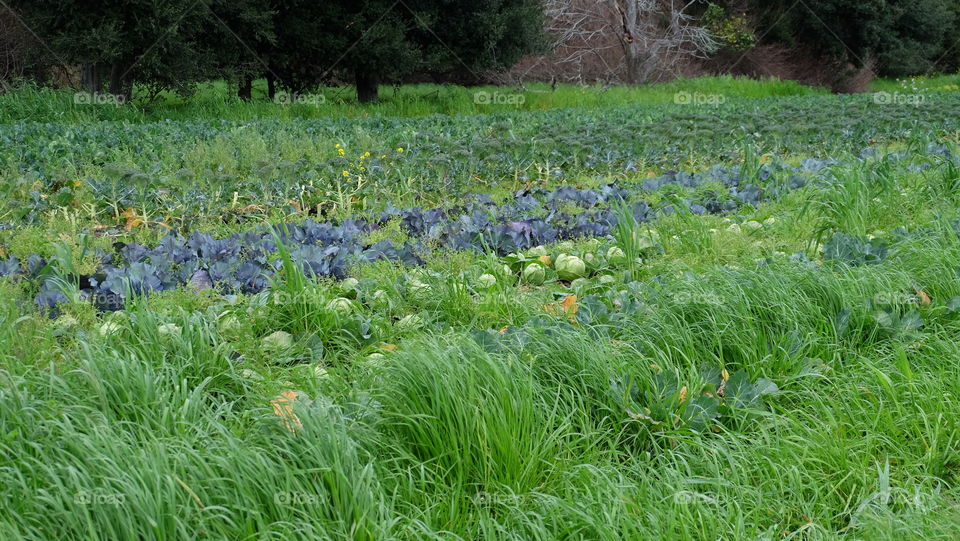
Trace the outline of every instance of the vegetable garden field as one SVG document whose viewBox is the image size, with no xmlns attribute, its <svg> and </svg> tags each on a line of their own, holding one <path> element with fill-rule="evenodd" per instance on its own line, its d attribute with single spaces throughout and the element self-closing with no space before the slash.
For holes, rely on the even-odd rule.
<svg viewBox="0 0 960 541">
<path fill-rule="evenodd" d="M 575 93 L 525 106 L 508 89 L 466 112 L 345 107 L 327 102 L 322 116 L 266 104 L 224 119 L 189 108 L 137 117 L 129 107 L 65 114 L 5 97 L 0 146 L 0 539 L 960 539 L 960 93 L 953 89 L 844 96 L 799 89 L 712 94 L 671 82 L 669 104 L 591 88 L 579 107 Z"/>
</svg>

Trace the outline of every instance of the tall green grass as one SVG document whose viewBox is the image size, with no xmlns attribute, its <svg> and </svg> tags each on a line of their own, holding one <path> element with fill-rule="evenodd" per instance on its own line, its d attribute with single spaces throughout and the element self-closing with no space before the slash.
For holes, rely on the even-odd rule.
<svg viewBox="0 0 960 541">
<path fill-rule="evenodd" d="M 272 101 L 267 98 L 265 81 L 255 82 L 253 101 L 245 102 L 236 97 L 233 89 L 223 81 L 202 84 L 189 96 L 165 92 L 157 96 L 137 95 L 131 105 L 85 104 L 83 93 L 67 89 L 56 90 L 25 83 L 0 94 L 0 123 L 28 121 L 69 123 L 107 120 L 111 121 L 150 122 L 165 120 L 216 119 L 242 121 L 266 118 L 386 117 L 416 117 L 437 114 L 449 115 L 541 110 L 577 107 L 607 107 L 634 104 L 657 104 L 674 103 L 679 93 L 728 101 L 747 98 L 784 97 L 828 93 L 823 89 L 804 86 L 792 81 L 760 80 L 723 76 L 675 80 L 670 82 L 634 87 L 599 85 L 559 85 L 555 87 L 540 83 L 532 83 L 517 87 L 503 86 L 463 87 L 451 85 L 419 85 L 385 86 L 381 88 L 381 102 L 373 104 L 357 103 L 352 87 L 323 87 L 299 97 L 301 101 L 282 93 L 280 99 Z M 872 92 L 902 92 L 957 91 L 960 75 L 899 80 L 878 79 L 871 86 Z"/>
<path fill-rule="evenodd" d="M 899 92 L 903 93 L 937 91 L 960 91 L 960 74 L 943 74 L 945 75 L 921 76 L 911 77 L 900 79 L 891 79 L 887 78 L 874 80 L 870 86 L 870 90 L 874 92 Z"/>
<path fill-rule="evenodd" d="M 721 302 L 708 308 L 664 301 L 653 313 L 616 331 L 619 347 L 579 332 L 536 334 L 524 346 L 490 354 L 461 333 L 409 342 L 340 397 L 325 396 L 322 385 L 305 390 L 314 400 L 295 407 L 301 426 L 292 434 L 269 409 L 269 389 L 246 383 L 216 350 L 217 337 L 193 315 L 174 318 L 182 334 L 167 338 L 156 333 L 157 318 L 137 311 L 119 335 L 87 347 L 60 368 L 38 367 L 18 377 L 5 370 L 0 377 L 0 418 L 4 431 L 0 454 L 4 514 L 0 523 L 5 538 L 283 538 L 292 534 L 334 539 L 503 537 L 521 539 L 660 537 L 697 539 L 852 534 L 881 538 L 956 535 L 954 470 L 960 427 L 954 415 L 960 390 L 950 374 L 960 368 L 955 346 L 957 323 L 933 317 L 922 341 L 910 342 L 870 334 L 867 313 L 855 338 L 839 338 L 831 325 L 838 307 L 910 282 L 914 275 L 891 267 L 833 273 L 783 266 L 754 271 L 710 271 L 698 285 L 666 284 L 672 289 L 709 287 Z M 744 369 L 779 380 L 784 388 L 770 413 L 734 430 L 711 434 L 646 432 L 647 428 L 629 425 L 609 389 L 609 379 L 635 373 L 641 386 L 655 370 L 676 370 L 686 382 L 700 364 Z M 951 268 L 956 239 L 909 254 L 928 269 Z M 960 293 L 945 277 L 930 290 Z"/>
<path fill-rule="evenodd" d="M 163 94 L 154 98 L 136 97 L 131 105 L 86 104 L 83 94 L 78 102 L 76 91 L 41 88 L 28 84 L 0 94 L 0 122 L 86 122 L 103 120 L 137 122 L 150 122 L 162 120 L 221 119 L 240 121 L 266 118 L 377 117 L 417 117 L 438 114 L 457 115 L 579 107 L 605 107 L 638 104 L 674 103 L 679 91 L 690 95 L 719 96 L 722 100 L 807 95 L 826 92 L 789 81 L 767 80 L 762 81 L 725 76 L 675 80 L 668 83 L 634 87 L 594 85 L 590 86 L 531 84 L 520 87 L 464 87 L 449 85 L 409 85 L 381 88 L 381 102 L 373 104 L 357 103 L 352 87 L 323 87 L 297 98 L 282 93 L 279 100 L 271 101 L 267 98 L 264 81 L 257 82 L 252 102 L 240 101 L 223 81 L 200 85 L 193 95 Z"/>
<path fill-rule="evenodd" d="M 960 239 L 947 219 L 918 216 L 924 226 L 895 244 L 888 260 L 872 267 L 778 261 L 721 266 L 701 262 L 694 273 L 669 273 L 670 261 L 658 263 L 663 273 L 642 299 L 648 307 L 616 325 L 532 327 L 520 336 L 506 332 L 499 347 L 473 334 L 505 316 L 449 309 L 462 290 L 439 285 L 455 279 L 455 260 L 430 264 L 445 274 L 422 277 L 436 287 L 428 298 L 402 299 L 387 287 L 396 316 L 417 305 L 429 315 L 426 327 L 398 334 L 399 350 L 368 359 L 369 349 L 340 349 L 346 363 L 307 377 L 286 358 L 238 359 L 215 311 L 158 311 L 149 299 L 136 302 L 112 334 L 92 330 L 80 344 L 59 341 L 38 314 L 22 318 L 11 289 L 0 305 L 0 532 L 4 539 L 233 538 L 280 539 L 299 536 L 324 539 L 693 539 L 794 538 L 947 539 L 960 535 L 956 468 L 960 454 L 958 319 L 945 306 L 960 293 L 956 272 Z M 765 410 L 705 432 L 669 429 L 629 418 L 612 383 L 627 377 L 642 391 L 653 389 L 657 375 L 668 371 L 693 390 L 704 366 L 773 379 L 781 388 Z M 836 212 L 836 204 L 869 213 L 925 196 L 914 183 L 937 182 L 941 171 L 904 177 L 898 170 L 876 198 L 850 198 L 861 182 L 884 170 L 880 162 L 841 177 L 841 194 L 814 185 L 796 197 L 811 199 L 805 217 L 831 228 L 858 226 L 861 221 Z M 925 325 L 909 333 L 893 332 L 880 323 L 867 300 L 909 295 L 921 286 L 933 302 L 899 307 L 921 311 Z M 322 301 L 267 310 L 272 325 L 307 334 L 329 324 Z M 299 299 L 330 298 L 330 286 L 307 280 L 286 256 L 288 268 L 275 288 Z M 676 235 L 661 258 L 686 249 L 684 233 L 698 217 L 676 216 L 655 225 L 665 238 Z M 501 291 L 523 307 L 512 324 L 521 326 L 536 313 L 543 297 L 505 285 Z M 298 390 L 290 404 L 297 423 L 277 417 L 271 404 L 281 390 Z M 788 216 L 802 214 L 795 200 L 778 209 Z M 784 217 L 786 231 L 816 232 Z M 252 333 L 260 314 L 241 324 Z M 253 379 L 251 369 L 271 376 Z"/>
</svg>

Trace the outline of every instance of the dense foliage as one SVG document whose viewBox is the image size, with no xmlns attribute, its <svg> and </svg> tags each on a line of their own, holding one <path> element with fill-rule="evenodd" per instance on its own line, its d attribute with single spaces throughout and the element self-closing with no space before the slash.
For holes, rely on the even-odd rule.
<svg viewBox="0 0 960 541">
<path fill-rule="evenodd" d="M 114 243 L 113 253 L 97 250 L 98 265 L 91 274 L 68 277 L 79 285 L 73 293 L 63 290 L 63 275 L 57 272 L 57 261 L 49 262 L 32 253 L 23 266 L 15 256 L 0 262 L 0 276 L 28 276 L 42 282 L 35 303 L 49 309 L 78 297 L 89 301 L 102 310 L 119 310 L 131 296 L 176 289 L 186 285 L 232 293 L 255 294 L 267 289 L 284 262 L 273 258 L 282 243 L 289 250 L 290 258 L 306 276 L 346 278 L 351 268 L 382 260 L 395 261 L 408 265 L 421 265 L 429 247 L 452 250 L 485 251 L 501 256 L 561 241 L 611 237 L 624 220 L 639 224 L 650 222 L 663 215 L 679 212 L 694 215 L 731 213 L 745 205 L 755 206 L 813 183 L 826 184 L 838 182 L 829 168 L 839 165 L 836 161 L 810 158 L 795 166 L 780 162 L 732 167 L 717 166 L 696 174 L 673 172 L 628 187 L 608 183 L 595 190 L 565 186 L 552 191 L 526 188 L 515 193 L 510 201 L 495 201 L 483 194 L 467 194 L 463 204 L 445 208 L 388 208 L 369 221 L 356 217 L 337 223 L 318 223 L 308 220 L 299 225 L 287 225 L 215 239 L 207 234 L 167 235 L 153 249 L 137 244 Z M 841 235 L 834 237 L 824 248 L 824 259 L 839 259 L 849 263 L 879 263 L 885 255 L 887 248 Z M 953 155 L 947 147 L 931 144 L 929 161 L 923 161 L 915 154 L 900 153 L 886 157 L 889 165 L 909 157 L 912 170 L 921 171 L 934 166 L 938 159 Z M 672 190 L 693 190 L 694 198 L 671 197 L 654 209 L 643 199 L 647 193 Z M 397 244 L 387 240 L 369 242 L 370 235 L 394 222 L 406 242 Z M 630 217 L 619 216 L 616 207 L 628 207 Z M 873 153 L 867 148 L 861 161 L 869 160 Z"/>
<path fill-rule="evenodd" d="M 105 91 L 129 97 L 133 83 L 164 88 L 185 89 L 199 81 L 223 77 L 240 83 L 242 96 L 249 98 L 249 80 L 264 76 L 297 92 L 340 77 L 355 82 L 361 101 L 376 101 L 378 85 L 412 73 L 466 73 L 476 80 L 480 71 L 511 67 L 522 55 L 537 50 L 542 44 L 543 13 L 537 0 L 495 0 L 465 3 L 448 0 L 421 0 L 394 3 L 385 0 L 318 2 L 299 0 L 240 0 L 204 2 L 105 1 L 91 2 L 28 1 L 11 3 L 59 62 L 87 66 L 90 91 Z"/>
<path fill-rule="evenodd" d="M 731 136 L 760 149 L 760 153 L 804 153 L 828 159 L 842 151 L 858 151 L 872 142 L 915 133 L 942 133 L 956 124 L 960 110 L 956 93 L 933 93 L 921 104 L 909 106 L 879 105 L 870 97 L 807 96 L 789 100 L 733 100 L 722 106 L 657 106 L 494 114 L 477 116 L 439 116 L 417 119 L 328 119 L 248 122 L 198 121 L 130 124 L 115 122 L 57 125 L 26 123 L 0 126 L 0 161 L 6 166 L 5 209 L 0 221 L 31 222 L 54 205 L 91 205 L 100 218 L 118 218 L 127 208 L 175 226 L 188 225 L 204 214 L 223 214 L 246 206 L 285 207 L 292 201 L 301 209 L 382 211 L 384 193 L 416 193 L 417 204 L 442 201 L 448 190 L 471 191 L 478 183 L 499 185 L 541 181 L 557 182 L 578 173 L 598 177 L 644 174 L 651 168 L 666 171 L 684 166 L 695 155 L 698 166 L 710 166 L 742 150 L 729 145 Z M 84 171 L 75 182 L 66 177 Z M 210 157 L 196 153 L 209 148 Z M 228 152 L 223 145 L 237 145 Z"/>
<path fill-rule="evenodd" d="M 757 16 L 756 26 L 767 42 L 778 42 L 806 47 L 843 66 L 848 63 L 858 67 L 874 61 L 878 75 L 902 76 L 939 71 L 952 72 L 956 67 L 959 23 L 957 3 L 950 0 L 813 0 L 797 3 L 785 0 L 749 1 L 751 13 Z"/>
<path fill-rule="evenodd" d="M 135 87 L 141 102 L 149 102 L 163 89 L 191 93 L 199 82 L 224 79 L 237 89 L 240 98 L 251 100 L 253 80 L 266 79 L 271 100 L 284 88 L 294 94 L 308 92 L 323 84 L 353 84 L 361 101 L 376 101 L 380 85 L 410 80 L 471 83 L 487 79 L 490 73 L 514 66 L 526 54 L 545 52 L 550 38 L 544 31 L 544 4 L 539 0 L 488 0 L 473 2 L 446 0 L 383 0 L 316 2 L 304 0 L 212 0 L 199 3 L 187 1 L 117 0 L 91 2 L 33 0 L 11 2 L 0 7 L 0 26 L 9 30 L 0 43 L 7 67 L 0 76 L 11 81 L 22 75 L 44 83 L 77 80 L 76 69 L 81 68 L 83 84 L 93 93 L 107 92 L 129 101 Z M 691 25 L 708 30 L 719 50 L 740 58 L 759 45 L 782 44 L 806 59 L 798 65 L 816 66 L 835 80 L 826 83 L 838 89 L 862 67 L 869 67 L 878 75 L 898 77 L 935 72 L 952 73 L 960 69 L 957 38 L 960 27 L 960 6 L 949 0 L 810 0 L 806 2 L 722 0 L 690 3 Z M 574 9 L 568 23 L 582 24 Z"/>
</svg>

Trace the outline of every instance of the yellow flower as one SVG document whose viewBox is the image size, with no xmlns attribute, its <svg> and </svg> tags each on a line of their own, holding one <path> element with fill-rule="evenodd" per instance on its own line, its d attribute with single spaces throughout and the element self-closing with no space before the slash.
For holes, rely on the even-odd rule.
<svg viewBox="0 0 960 541">
<path fill-rule="evenodd" d="M 349 177 L 350 175 L 349 171 L 345 170 L 342 173 L 344 177 Z"/>
<path fill-rule="evenodd" d="M 340 148 L 341 149 L 337 149 L 339 155 L 341 156 L 345 156 L 345 152 L 344 149 Z"/>
<path fill-rule="evenodd" d="M 369 151 L 367 152 L 362 156 L 365 158 L 369 158 L 371 155 L 371 153 Z"/>
<path fill-rule="evenodd" d="M 396 149 L 398 153 L 402 153 L 404 152 L 404 148 L 403 147 L 399 147 Z"/>
</svg>

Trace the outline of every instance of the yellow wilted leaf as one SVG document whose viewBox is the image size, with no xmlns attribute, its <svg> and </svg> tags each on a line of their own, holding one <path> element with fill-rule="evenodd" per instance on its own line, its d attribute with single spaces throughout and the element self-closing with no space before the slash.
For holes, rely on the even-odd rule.
<svg viewBox="0 0 960 541">
<path fill-rule="evenodd" d="M 252 204 L 241 208 L 238 212 L 245 214 L 260 212 L 264 212 L 264 208 L 261 206 Z M 299 204 L 295 201 L 291 200 L 290 202 L 299 212 L 301 209 Z"/>
<path fill-rule="evenodd" d="M 549 255 L 539 256 L 538 260 L 542 263 L 547 266 L 551 265 L 551 259 Z"/>
<path fill-rule="evenodd" d="M 286 429 L 292 433 L 296 433 L 296 430 L 302 428 L 302 424 L 298 417 L 295 415 L 292 403 L 297 400 L 297 394 L 293 391 L 283 391 L 281 396 L 271 402 L 274 413 L 281 418 L 281 422 Z"/>
<path fill-rule="evenodd" d="M 544 305 L 544 310 L 553 315 L 565 314 L 576 326 L 576 317 L 579 307 L 576 294 L 568 296 L 562 301 L 558 303 L 552 303 Z"/>
<path fill-rule="evenodd" d="M 682 404 L 687 399 L 688 393 L 688 389 L 685 385 L 680 389 L 679 394 L 679 399 Z"/>
<path fill-rule="evenodd" d="M 921 290 L 918 290 L 917 295 L 918 299 L 920 300 L 921 304 L 928 305 L 932 303 L 932 301 L 928 294 Z"/>
<path fill-rule="evenodd" d="M 381 346 L 380 345 L 381 349 L 388 351 L 392 351 L 396 350 L 397 346 L 396 344 L 385 344 Z"/>
<path fill-rule="evenodd" d="M 149 224 L 154 224 L 169 230 L 173 230 L 171 226 L 162 221 L 149 221 L 138 215 L 135 209 L 132 208 L 128 208 L 121 213 L 121 217 L 126 218 L 125 229 L 129 231 L 134 228 Z"/>
<path fill-rule="evenodd" d="M 143 221 L 138 215 L 135 209 L 131 208 L 128 208 L 121 213 L 121 217 L 126 219 L 125 229 L 130 230 L 137 226 L 142 225 Z"/>
<path fill-rule="evenodd" d="M 560 304 L 564 311 L 570 319 L 574 319 L 579 308 L 576 295 L 570 295 L 565 298 Z"/>
</svg>

